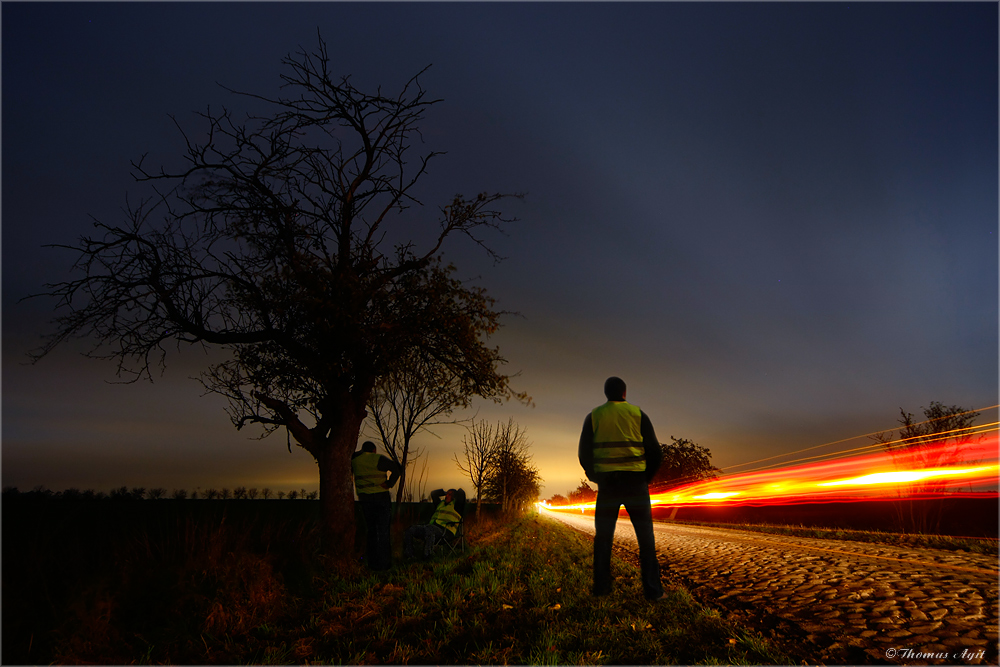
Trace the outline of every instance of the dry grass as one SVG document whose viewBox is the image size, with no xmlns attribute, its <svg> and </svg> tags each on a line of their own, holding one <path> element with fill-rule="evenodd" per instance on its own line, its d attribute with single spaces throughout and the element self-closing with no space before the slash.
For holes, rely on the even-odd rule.
<svg viewBox="0 0 1000 667">
<path fill-rule="evenodd" d="M 4 664 L 547 664 L 782 663 L 783 659 L 751 632 L 730 626 L 679 589 L 671 591 L 669 602 L 652 605 L 641 599 L 638 572 L 626 562 L 615 560 L 616 594 L 599 600 L 590 596 L 590 542 L 576 533 L 531 516 L 509 521 L 467 519 L 466 532 L 471 547 L 465 554 L 400 564 L 401 533 L 409 518 L 393 526 L 397 565 L 387 573 L 371 573 L 352 562 L 333 570 L 319 552 L 315 520 L 293 516 L 260 515 L 251 500 L 249 513 L 199 514 L 208 505 L 182 500 L 181 511 L 154 520 L 148 513 L 156 503 L 145 503 L 133 520 L 122 515 L 116 528 L 103 530 L 107 516 L 92 525 L 81 515 L 56 543 L 47 532 L 14 523 L 26 542 L 15 561 L 27 570 L 24 585 L 16 586 L 4 571 Z M 62 588 L 63 595 L 32 596 L 32 592 Z M 9 621 L 22 611 L 23 623 Z"/>
</svg>

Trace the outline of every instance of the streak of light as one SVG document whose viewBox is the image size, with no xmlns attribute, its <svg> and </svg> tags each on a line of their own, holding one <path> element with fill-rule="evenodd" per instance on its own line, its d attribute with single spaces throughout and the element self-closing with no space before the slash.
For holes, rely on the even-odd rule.
<svg viewBox="0 0 1000 667">
<path fill-rule="evenodd" d="M 898 483 L 914 482 L 937 477 L 958 477 L 986 471 L 997 472 L 997 465 L 963 469 L 951 468 L 929 470 L 876 473 L 854 478 L 821 483 L 817 486 L 831 486 L 852 484 L 856 485 Z"/>
<path fill-rule="evenodd" d="M 746 472 L 688 484 L 650 495 L 653 506 L 686 506 L 711 504 L 758 505 L 856 501 L 967 496 L 997 496 L 998 466 L 996 424 L 990 424 L 991 433 L 985 433 L 978 427 L 965 433 L 972 440 L 959 442 L 951 441 L 904 446 L 882 447 L 880 451 L 788 466 L 781 468 Z M 594 508 L 595 502 L 553 507 L 543 504 L 550 509 L 587 511 Z"/>
</svg>

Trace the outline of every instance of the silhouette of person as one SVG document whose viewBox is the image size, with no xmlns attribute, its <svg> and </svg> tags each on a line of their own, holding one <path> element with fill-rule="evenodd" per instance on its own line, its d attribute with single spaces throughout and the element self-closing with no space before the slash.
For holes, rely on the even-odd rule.
<svg viewBox="0 0 1000 667">
<path fill-rule="evenodd" d="M 376 453 L 376 445 L 370 441 L 365 441 L 360 450 L 353 454 L 351 462 L 355 486 L 367 533 L 366 555 L 365 559 L 369 568 L 376 571 L 388 569 L 391 565 L 390 525 L 391 521 L 391 501 L 388 489 L 395 484 L 401 473 L 400 466 L 387 457 Z M 385 473 L 389 473 L 388 480 Z"/>
<path fill-rule="evenodd" d="M 423 540 L 424 545 L 423 554 L 424 558 L 429 558 L 433 551 L 434 545 L 447 534 L 456 535 L 458 526 L 462 518 L 466 501 L 466 492 L 460 488 L 446 491 L 439 489 L 431 492 L 431 500 L 436 506 L 429 523 L 410 526 L 404 533 L 403 552 L 404 557 L 409 558 L 413 557 L 413 539 Z"/>
<path fill-rule="evenodd" d="M 578 456 L 588 478 L 598 484 L 595 513 L 595 532 L 593 562 L 594 574 L 593 595 L 608 595 L 612 589 L 610 567 L 613 539 L 620 508 L 624 504 L 632 523 L 639 545 L 643 595 L 651 601 L 664 597 L 655 545 L 648 485 L 662 462 L 662 452 L 648 416 L 637 407 L 626 402 L 626 385 L 618 376 L 606 380 L 604 390 L 607 402 L 587 414 L 580 437 Z"/>
</svg>

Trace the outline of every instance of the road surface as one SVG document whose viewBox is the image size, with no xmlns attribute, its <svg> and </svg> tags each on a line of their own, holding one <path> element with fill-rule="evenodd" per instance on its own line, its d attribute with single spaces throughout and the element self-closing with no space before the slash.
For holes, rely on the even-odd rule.
<svg viewBox="0 0 1000 667">
<path fill-rule="evenodd" d="M 932 549 L 894 547 L 869 543 L 780 536 L 732 529 L 655 523 L 657 551 L 665 580 L 678 581 L 709 606 L 726 608 L 762 629 L 794 642 L 802 658 L 812 663 L 997 664 L 998 618 L 998 564 L 997 557 Z M 594 531 L 593 517 L 574 512 L 541 510 L 545 514 L 592 535 Z M 615 545 L 630 554 L 639 551 L 631 524 L 624 512 L 617 523 Z"/>
</svg>

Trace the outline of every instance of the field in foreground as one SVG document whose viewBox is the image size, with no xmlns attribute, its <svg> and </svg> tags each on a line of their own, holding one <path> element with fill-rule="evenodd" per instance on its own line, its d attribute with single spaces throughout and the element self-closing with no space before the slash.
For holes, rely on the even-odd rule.
<svg viewBox="0 0 1000 667">
<path fill-rule="evenodd" d="M 315 521 L 256 513 L 191 514 L 201 503 L 184 503 L 184 510 L 152 522 L 126 517 L 88 530 L 86 516 L 44 527 L 9 521 L 11 506 L 4 507 L 3 663 L 198 664 L 702 664 L 788 664 L 791 660 L 753 632 L 736 626 L 696 602 L 682 589 L 668 589 L 668 599 L 652 605 L 641 597 L 637 569 L 623 561 L 614 561 L 615 594 L 602 598 L 591 597 L 591 540 L 535 514 L 503 522 L 488 520 L 468 525 L 470 548 L 462 555 L 402 563 L 389 572 L 374 575 L 359 567 L 332 573 L 315 549 Z M 158 503 L 136 503 L 128 512 L 139 513 Z M 84 549 L 77 533 L 88 535 Z"/>
</svg>

